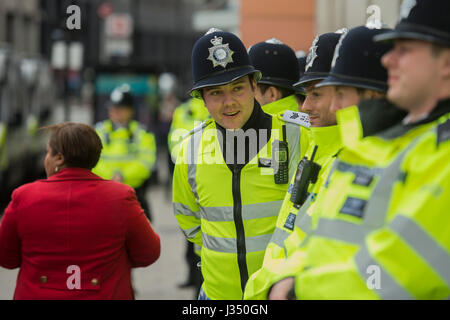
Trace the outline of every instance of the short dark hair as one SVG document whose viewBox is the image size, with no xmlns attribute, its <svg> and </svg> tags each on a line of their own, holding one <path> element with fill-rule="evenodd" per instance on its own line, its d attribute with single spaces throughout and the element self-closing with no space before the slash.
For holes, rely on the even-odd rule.
<svg viewBox="0 0 450 320">
<path fill-rule="evenodd" d="M 285 88 L 274 85 L 262 83 L 258 83 L 258 87 L 259 87 L 262 94 L 266 94 L 265 93 L 271 85 L 272 86 L 279 90 L 281 94 L 282 98 L 288 97 L 289 96 L 296 93 L 294 92 L 296 91 Z"/>
<path fill-rule="evenodd" d="M 90 126 L 82 123 L 66 122 L 42 128 L 50 132 L 49 146 L 52 151 L 52 155 L 60 153 L 64 156 L 65 164 L 69 167 L 76 167 L 88 169 L 90 170 L 95 167 L 100 157 L 102 147 L 102 143 L 100 138 L 94 129 Z"/>
</svg>

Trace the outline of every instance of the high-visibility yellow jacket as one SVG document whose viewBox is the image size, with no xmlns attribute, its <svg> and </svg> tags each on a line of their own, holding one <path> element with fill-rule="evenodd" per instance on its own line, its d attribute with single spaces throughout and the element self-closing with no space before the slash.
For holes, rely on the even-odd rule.
<svg viewBox="0 0 450 320">
<path fill-rule="evenodd" d="M 120 174 L 123 178 L 123 183 L 135 188 L 140 187 L 149 177 L 156 160 L 156 144 L 154 135 L 141 127 L 137 121 L 131 121 L 127 127 L 114 128 L 113 124 L 111 120 L 106 120 L 96 125 L 96 130 L 101 139 L 103 146 L 100 159 L 93 172 L 105 179 L 112 179 L 116 173 Z"/>
<path fill-rule="evenodd" d="M 356 106 L 338 111 L 337 115 L 340 125 L 350 124 L 356 131 L 344 133 L 344 148 L 335 164 L 325 190 L 317 198 L 313 214 L 313 231 L 300 247 L 297 257 L 300 272 L 296 274 L 295 290 L 298 299 L 445 299 L 450 297 L 450 220 L 447 209 L 450 205 L 450 100 L 440 102 L 428 119 L 414 125 L 404 125 L 400 123 L 377 134 L 359 139 L 364 129 L 351 119 L 359 117 Z"/>
<path fill-rule="evenodd" d="M 183 137 L 191 130 L 202 122 L 210 117 L 209 113 L 204 104 L 203 100 L 198 98 L 191 98 L 176 108 L 174 112 L 168 137 L 168 143 L 169 151 L 175 163 L 179 147 L 178 146 L 179 142 L 181 142 Z"/>
<path fill-rule="evenodd" d="M 296 162 L 307 150 L 300 151 L 300 134 L 304 134 L 305 143 L 309 142 L 309 130 L 283 121 L 277 115 L 271 118 L 272 123 L 270 139 L 242 169 L 231 169 L 225 162 L 219 142 L 217 126 L 213 120 L 208 120 L 201 126 L 194 129 L 191 134 L 182 141 L 175 169 L 173 183 L 173 197 L 175 216 L 181 228 L 189 240 L 201 246 L 201 266 L 204 279 L 203 288 L 207 296 L 212 299 L 242 299 L 244 286 L 249 276 L 261 266 L 265 249 L 272 235 L 281 204 L 289 184 L 274 184 L 274 168 L 269 164 L 272 157 L 272 143 L 276 140 L 282 140 L 285 136 L 289 146 L 290 177 L 294 173 Z M 286 136 L 283 132 L 283 125 L 289 125 L 290 129 L 286 126 Z"/>
<path fill-rule="evenodd" d="M 263 111 L 267 113 L 272 115 L 276 115 L 282 113 L 287 110 L 294 111 L 299 111 L 298 108 L 298 103 L 295 97 L 295 95 L 290 95 L 286 97 L 270 103 L 266 104 L 262 106 Z"/>
<path fill-rule="evenodd" d="M 256 272 L 251 277 L 247 283 L 244 294 L 244 299 L 265 299 L 268 291 L 273 283 L 273 279 L 277 278 L 278 269 L 287 256 L 285 241 L 291 238 L 291 242 L 299 237 L 296 244 L 290 244 L 296 248 L 304 238 L 303 234 L 297 237 L 290 237 L 295 228 L 298 229 L 296 225 L 296 217 L 300 207 L 295 206 L 291 200 L 291 196 L 295 178 L 293 174 L 288 191 L 285 196 L 278 217 L 275 230 L 266 250 L 262 267 Z M 314 149 L 317 145 L 317 149 L 313 161 L 321 166 L 316 183 L 311 184 L 308 188 L 309 198 L 305 207 L 308 207 L 314 200 L 319 190 L 327 178 L 332 163 L 341 147 L 341 140 L 338 126 L 330 126 L 326 127 L 314 127 L 310 128 L 312 138 L 308 149 L 305 156 L 310 160 Z"/>
</svg>

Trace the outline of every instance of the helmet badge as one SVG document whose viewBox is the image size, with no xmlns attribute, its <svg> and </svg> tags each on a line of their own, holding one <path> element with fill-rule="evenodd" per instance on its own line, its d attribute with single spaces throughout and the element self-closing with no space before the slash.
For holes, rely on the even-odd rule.
<svg viewBox="0 0 450 320">
<path fill-rule="evenodd" d="M 214 45 L 212 47 L 208 48 L 209 51 L 209 55 L 207 59 L 208 60 L 212 61 L 213 65 L 213 67 L 215 67 L 219 65 L 225 68 L 227 64 L 233 62 L 232 56 L 234 52 L 229 48 L 229 44 L 222 44 L 223 38 L 221 37 L 213 36 L 215 37 L 209 41 Z"/>
<path fill-rule="evenodd" d="M 308 53 L 306 61 L 305 72 L 313 65 L 314 61 L 317 57 L 317 47 L 318 49 L 317 43 L 320 37 L 316 36 Z"/>
</svg>

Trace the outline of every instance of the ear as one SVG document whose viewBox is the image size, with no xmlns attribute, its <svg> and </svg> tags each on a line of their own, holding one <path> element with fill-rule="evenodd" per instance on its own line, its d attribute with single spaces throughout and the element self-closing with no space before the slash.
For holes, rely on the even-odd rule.
<svg viewBox="0 0 450 320">
<path fill-rule="evenodd" d="M 257 83 L 256 76 L 249 76 L 249 78 L 252 89 L 253 92 L 256 93 L 257 87 Z"/>
<path fill-rule="evenodd" d="M 445 49 L 444 52 L 441 53 L 441 61 L 442 61 L 440 70 L 441 70 L 443 77 L 447 79 L 450 79 L 450 49 Z"/>
<path fill-rule="evenodd" d="M 268 91 L 268 99 L 272 102 L 276 101 L 280 99 L 281 99 L 282 95 L 280 91 L 276 87 L 272 86 L 270 86 L 267 91 Z"/>
<path fill-rule="evenodd" d="M 57 153 L 55 157 L 55 162 L 56 166 L 61 167 L 64 163 L 65 165 L 65 159 L 62 153 Z"/>
</svg>

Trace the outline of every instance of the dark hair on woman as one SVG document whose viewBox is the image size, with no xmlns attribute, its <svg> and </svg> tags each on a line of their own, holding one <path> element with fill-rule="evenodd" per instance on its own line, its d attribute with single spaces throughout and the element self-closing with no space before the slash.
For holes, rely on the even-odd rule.
<svg viewBox="0 0 450 320">
<path fill-rule="evenodd" d="M 90 126 L 85 124 L 69 122 L 65 122 L 60 124 L 44 127 L 43 129 L 50 132 L 49 146 L 52 151 L 52 155 L 60 153 L 64 156 L 65 164 L 69 167 L 77 167 L 91 170 L 97 163 L 100 157 L 102 146 L 100 138 L 94 129 Z"/>
</svg>

